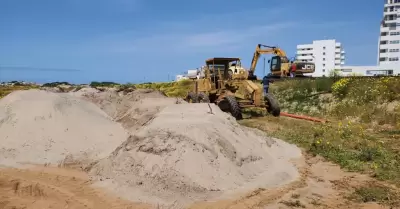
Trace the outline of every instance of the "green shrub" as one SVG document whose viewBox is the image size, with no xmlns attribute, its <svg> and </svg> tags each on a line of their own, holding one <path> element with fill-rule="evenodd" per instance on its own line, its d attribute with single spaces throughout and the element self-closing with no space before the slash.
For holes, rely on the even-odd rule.
<svg viewBox="0 0 400 209">
<path fill-rule="evenodd" d="M 52 82 L 50 83 L 46 83 L 41 86 L 46 87 L 56 87 L 60 85 L 71 85 L 70 83 L 66 82 Z"/>
<path fill-rule="evenodd" d="M 94 81 L 90 83 L 90 87 L 94 87 L 92 88 L 99 87 L 112 87 L 120 85 L 120 84 L 113 82 L 100 82 Z"/>
</svg>

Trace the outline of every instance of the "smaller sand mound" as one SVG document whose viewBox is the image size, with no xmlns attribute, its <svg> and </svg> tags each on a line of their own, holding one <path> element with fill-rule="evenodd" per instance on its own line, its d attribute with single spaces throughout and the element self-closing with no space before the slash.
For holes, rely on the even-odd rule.
<svg viewBox="0 0 400 209">
<path fill-rule="evenodd" d="M 168 98 L 164 95 L 161 92 L 149 89 L 137 89 L 126 94 L 122 92 L 113 91 L 93 92 L 85 91 L 88 93 L 78 94 L 83 98 L 96 104 L 104 111 L 116 121 L 121 123 L 128 131 L 135 132 L 154 118 L 154 115 L 161 111 L 165 107 L 169 105 L 184 102 L 182 99 Z"/>
<path fill-rule="evenodd" d="M 260 187 L 271 187 L 287 183 L 295 179 L 298 175 L 296 168 L 288 161 L 292 158 L 300 156 L 300 150 L 294 146 L 268 138 L 260 133 L 241 126 L 229 115 L 222 112 L 216 105 L 211 105 L 214 114 L 208 113 L 210 107 L 206 104 L 181 104 L 167 106 L 146 126 L 116 149 L 111 156 L 106 159 L 102 160 L 91 168 L 91 174 L 99 176 L 103 181 L 99 184 L 109 188 L 112 187 L 123 196 L 138 201 L 144 201 L 153 203 L 170 204 L 175 201 L 183 204 L 191 201 L 205 199 L 209 200 L 218 196 L 236 191 L 246 191 Z"/>
<path fill-rule="evenodd" d="M 112 121 L 112 119 L 95 105 L 91 103 L 64 93 L 54 93 L 37 90 L 30 90 L 28 91 L 17 91 L 10 94 L 0 101 L 0 164 L 16 165 L 16 163 L 33 163 L 37 164 L 52 163 L 59 163 L 66 158 L 70 160 L 74 159 L 79 160 L 96 160 L 107 156 L 127 138 L 127 134 L 121 125 Z"/>
</svg>

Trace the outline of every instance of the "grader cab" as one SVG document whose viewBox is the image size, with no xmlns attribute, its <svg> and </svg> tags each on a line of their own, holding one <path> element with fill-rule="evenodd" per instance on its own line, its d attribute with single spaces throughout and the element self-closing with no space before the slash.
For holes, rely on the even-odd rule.
<svg viewBox="0 0 400 209">
<path fill-rule="evenodd" d="M 194 103 L 214 103 L 220 107 L 222 111 L 229 112 L 237 119 L 242 119 L 242 108 L 251 107 L 256 107 L 265 108 L 270 113 L 275 116 L 280 116 L 280 108 L 275 98 L 270 94 L 264 95 L 260 86 L 252 81 L 256 80 L 254 75 L 249 75 L 249 71 L 242 67 L 240 58 L 229 58 L 217 57 L 213 58 L 207 59 L 203 71 L 204 76 L 195 79 L 193 90 L 189 92 L 186 98 L 186 101 Z"/>
</svg>

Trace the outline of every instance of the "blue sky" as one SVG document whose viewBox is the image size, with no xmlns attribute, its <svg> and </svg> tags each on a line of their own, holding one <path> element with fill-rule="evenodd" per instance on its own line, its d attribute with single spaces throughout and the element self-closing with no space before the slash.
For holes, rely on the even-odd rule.
<svg viewBox="0 0 400 209">
<path fill-rule="evenodd" d="M 210 0 L 194 1 L 172 0 L 167 1 L 153 0 L 0 0 L 0 80 L 27 80 L 40 82 L 59 81 L 67 81 L 75 83 L 83 83 L 95 80 L 100 81 L 133 82 L 164 81 L 186 70 L 201 66 L 206 58 L 220 56 L 241 57 L 245 68 L 249 66 L 256 44 L 260 43 L 279 46 L 287 52 L 289 57 L 295 56 L 296 45 L 310 43 L 314 40 L 327 38 L 341 41 L 347 53 L 347 65 L 375 65 L 380 22 L 382 18 L 383 0 L 370 0 L 367 5 L 365 0 L 337 0 L 333 1 L 307 0 L 254 0 L 250 1 L 232 0 Z M 257 69 L 256 75 L 263 75 L 261 62 Z M 56 69 L 75 69 L 80 71 L 56 71 Z M 30 67 L 24 70 L 8 67 Z M 34 70 L 49 68 L 55 71 L 46 71 Z"/>
</svg>

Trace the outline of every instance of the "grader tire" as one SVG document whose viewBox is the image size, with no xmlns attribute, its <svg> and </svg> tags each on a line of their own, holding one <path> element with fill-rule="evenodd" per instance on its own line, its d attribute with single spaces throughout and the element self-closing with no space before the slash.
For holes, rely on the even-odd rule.
<svg viewBox="0 0 400 209">
<path fill-rule="evenodd" d="M 280 116 L 280 107 L 276 99 L 271 94 L 267 93 L 264 97 L 264 99 L 267 104 L 267 111 L 271 114 L 276 117 Z"/>
<path fill-rule="evenodd" d="M 210 103 L 210 100 L 208 95 L 202 92 L 199 93 L 197 99 L 198 97 L 198 102 L 203 103 Z"/>
<path fill-rule="evenodd" d="M 193 92 L 189 92 L 185 99 L 186 102 L 191 103 L 198 103 L 199 100 L 197 95 L 195 95 L 197 94 Z"/>
<path fill-rule="evenodd" d="M 234 96 L 225 96 L 224 99 L 228 104 L 229 106 L 229 111 L 233 117 L 237 120 L 241 120 L 243 118 L 242 116 L 242 112 L 238 102 L 237 101 Z"/>
</svg>

